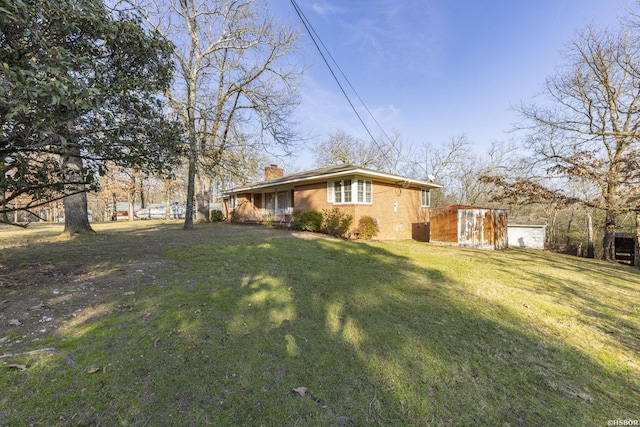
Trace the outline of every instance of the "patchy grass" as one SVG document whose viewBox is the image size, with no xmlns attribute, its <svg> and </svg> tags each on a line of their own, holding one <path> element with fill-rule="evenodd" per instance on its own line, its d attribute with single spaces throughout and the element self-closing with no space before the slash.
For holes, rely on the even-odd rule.
<svg viewBox="0 0 640 427">
<path fill-rule="evenodd" d="M 607 420 L 640 418 L 640 272 L 623 266 L 533 251 L 482 251 L 412 242 L 352 242 L 259 227 L 218 224 L 198 226 L 195 232 L 183 232 L 178 223 L 144 222 L 95 225 L 98 235 L 72 240 L 59 237 L 61 226 L 32 224 L 27 230 L 0 229 L 0 425 L 418 425 L 607 425 Z"/>
</svg>

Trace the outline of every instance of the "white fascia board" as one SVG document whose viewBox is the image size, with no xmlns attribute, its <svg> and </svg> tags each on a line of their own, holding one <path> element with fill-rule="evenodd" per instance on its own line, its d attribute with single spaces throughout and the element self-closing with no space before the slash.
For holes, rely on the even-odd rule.
<svg viewBox="0 0 640 427">
<path fill-rule="evenodd" d="M 272 183 L 265 183 L 233 189 L 224 193 L 228 195 L 246 193 L 251 191 L 273 187 L 278 187 L 293 184 L 301 184 L 311 182 L 321 182 L 348 176 L 353 176 L 369 178 L 377 178 L 389 182 L 394 182 L 400 184 L 407 183 L 411 186 L 430 188 L 442 188 L 442 186 L 437 184 L 432 183 L 374 171 L 356 168 L 344 171 L 336 172 L 332 173 L 301 178 L 293 178 L 289 180 L 280 181 Z"/>
<path fill-rule="evenodd" d="M 350 172 L 360 175 L 363 175 L 371 177 L 376 177 L 389 182 L 403 183 L 407 183 L 411 186 L 423 187 L 434 188 L 441 188 L 443 186 L 429 182 L 407 178 L 396 175 L 373 171 L 367 170 L 358 169 L 354 172 Z M 348 175 L 349 173 L 344 174 Z"/>
</svg>

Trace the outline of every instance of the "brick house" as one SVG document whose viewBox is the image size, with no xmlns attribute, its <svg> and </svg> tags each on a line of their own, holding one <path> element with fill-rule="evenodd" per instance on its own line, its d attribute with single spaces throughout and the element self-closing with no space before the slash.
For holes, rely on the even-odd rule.
<svg viewBox="0 0 640 427">
<path fill-rule="evenodd" d="M 232 189 L 226 192 L 222 202 L 225 216 L 240 222 L 269 222 L 286 226 L 292 222 L 294 212 L 302 212 L 308 210 L 322 211 L 336 207 L 353 216 L 353 227 L 357 226 L 360 216 L 370 216 L 376 220 L 379 229 L 376 239 L 409 239 L 415 236 L 416 225 L 429 223 L 430 191 L 441 186 L 427 182 L 349 165 L 341 165 L 286 175 L 281 168 L 272 165 L 265 168 L 265 180 Z"/>
</svg>

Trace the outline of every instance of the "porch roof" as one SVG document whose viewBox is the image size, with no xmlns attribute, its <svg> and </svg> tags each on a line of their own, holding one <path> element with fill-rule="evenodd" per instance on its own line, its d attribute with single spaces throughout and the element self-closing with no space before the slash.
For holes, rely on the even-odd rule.
<svg viewBox="0 0 640 427">
<path fill-rule="evenodd" d="M 284 185 L 292 185 L 326 181 L 344 177 L 355 176 L 367 178 L 390 183 L 394 183 L 404 187 L 441 188 L 442 186 L 431 182 L 423 181 L 368 169 L 350 165 L 340 165 L 290 174 L 284 176 L 231 189 L 225 192 L 226 196 L 235 194 L 248 193 L 256 191 Z"/>
</svg>

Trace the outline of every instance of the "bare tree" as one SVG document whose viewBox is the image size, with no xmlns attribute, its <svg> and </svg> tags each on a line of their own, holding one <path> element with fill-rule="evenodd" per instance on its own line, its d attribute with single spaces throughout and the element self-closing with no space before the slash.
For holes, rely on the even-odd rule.
<svg viewBox="0 0 640 427">
<path fill-rule="evenodd" d="M 339 130 L 329 135 L 328 139 L 320 142 L 314 147 L 315 157 L 315 162 L 318 167 L 326 167 L 339 164 L 352 165 L 368 168 L 377 168 L 377 160 L 380 156 L 379 152 L 373 144 L 366 142 L 351 135 L 344 131 Z"/>
<path fill-rule="evenodd" d="M 523 105 L 518 109 L 528 123 L 527 128 L 532 132 L 528 144 L 536 164 L 544 173 L 541 177 L 513 183 L 523 189 L 534 184 L 550 197 L 563 199 L 603 210 L 605 214 L 604 259 L 615 260 L 614 240 L 617 216 L 622 212 L 637 210 L 638 191 L 640 182 L 640 133 L 638 117 L 640 97 L 640 41 L 637 35 L 626 26 L 615 32 L 609 30 L 597 31 L 591 26 L 577 34 L 565 55 L 566 65 L 547 81 L 544 92 L 549 102 L 543 105 Z M 588 186 L 593 190 L 578 194 L 568 194 L 566 183 L 572 182 Z M 548 178 L 560 178 L 565 185 L 548 186 Z"/>
<path fill-rule="evenodd" d="M 287 153 L 295 138 L 294 125 L 291 121 L 291 112 L 298 102 L 296 86 L 300 71 L 287 57 L 296 52 L 299 33 L 293 29 L 276 23 L 269 14 L 265 3 L 258 0 L 131 0 L 150 25 L 174 43 L 174 58 L 177 64 L 176 79 L 171 90 L 167 95 L 178 118 L 184 124 L 189 148 L 185 229 L 193 229 L 194 199 L 198 200 L 198 206 L 206 206 L 206 187 L 196 192 L 196 182 L 208 183 L 213 177 L 233 172 L 224 169 L 235 154 L 246 152 L 245 145 L 260 146 L 262 153 L 280 149 Z M 206 209 L 198 213 L 204 219 Z"/>
<path fill-rule="evenodd" d="M 398 173 L 402 170 L 404 175 L 411 175 L 412 149 L 411 145 L 404 145 L 399 132 L 395 131 L 390 134 L 385 133 L 377 138 L 366 141 L 340 130 L 329 135 L 328 139 L 322 141 L 316 144 L 314 148 L 316 166 L 321 167 L 343 164 L 347 164 L 392 173 Z"/>
<path fill-rule="evenodd" d="M 528 159 L 530 168 L 528 176 L 486 176 L 487 180 L 501 188 L 500 198 L 526 202 L 543 202 L 565 206 L 576 202 L 586 207 L 587 255 L 593 254 L 592 227 L 593 209 L 603 212 L 603 259 L 615 260 L 615 231 L 625 213 L 639 212 L 640 154 L 638 111 L 640 98 L 640 40 L 636 25 L 627 23 L 616 31 L 587 28 L 577 34 L 565 53 L 566 64 L 546 81 L 544 103 L 527 105 L 517 108 L 526 120 L 523 127 L 531 132 L 526 144 L 531 153 Z"/>
<path fill-rule="evenodd" d="M 434 180 L 443 185 L 443 199 L 439 202 L 444 203 L 477 204 L 486 202 L 488 190 L 491 185 L 483 181 L 481 177 L 486 174 L 493 174 L 516 168 L 516 161 L 514 157 L 516 146 L 513 141 L 501 142 L 493 142 L 485 153 L 478 152 L 474 145 L 464 133 L 453 137 L 440 145 L 425 144 L 414 157 L 413 170 L 413 175 L 422 179 Z"/>
<path fill-rule="evenodd" d="M 430 143 L 425 144 L 420 151 L 414 163 L 415 172 L 425 178 L 432 176 L 440 182 L 448 186 L 450 178 L 454 176 L 472 152 L 472 145 L 465 133 L 456 136 L 452 136 L 449 140 L 439 145 L 434 145 Z"/>
</svg>

